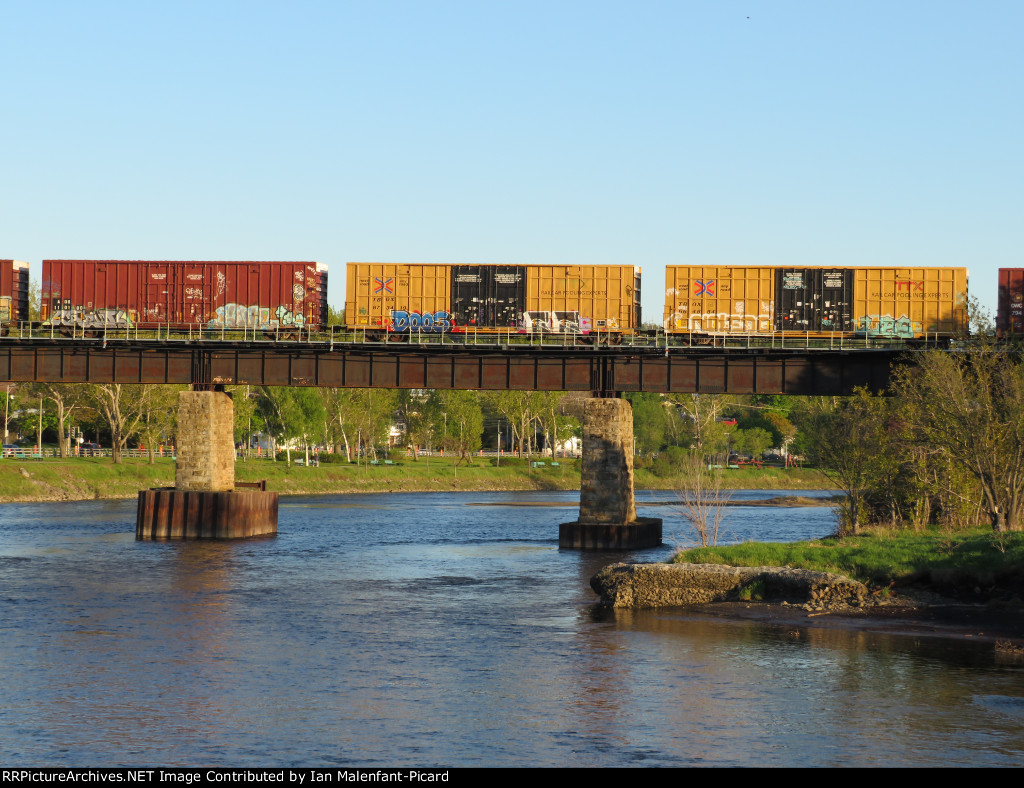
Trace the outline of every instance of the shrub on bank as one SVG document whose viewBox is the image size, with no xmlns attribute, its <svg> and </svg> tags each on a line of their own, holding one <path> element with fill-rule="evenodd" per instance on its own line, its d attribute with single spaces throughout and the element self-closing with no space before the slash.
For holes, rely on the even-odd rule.
<svg viewBox="0 0 1024 788">
<path fill-rule="evenodd" d="M 835 537 L 796 543 L 750 543 L 679 551 L 672 562 L 722 564 L 734 566 L 783 566 L 842 574 L 860 581 L 880 586 L 896 585 L 923 585 L 940 591 L 960 594 L 1005 595 L 1024 594 L 1024 532 L 995 533 L 984 526 L 956 532 L 933 527 L 923 531 L 873 528 L 858 536 Z"/>
</svg>

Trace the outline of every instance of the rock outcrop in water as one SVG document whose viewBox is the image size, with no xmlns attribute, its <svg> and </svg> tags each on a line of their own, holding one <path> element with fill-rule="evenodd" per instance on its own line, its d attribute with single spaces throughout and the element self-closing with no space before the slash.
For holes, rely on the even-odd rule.
<svg viewBox="0 0 1024 788">
<path fill-rule="evenodd" d="M 813 608 L 860 607 L 868 597 L 868 590 L 864 584 L 837 574 L 781 567 L 737 567 L 707 564 L 660 564 L 617 564 L 606 567 L 591 579 L 591 587 L 600 595 L 602 604 L 609 607 L 626 608 L 643 608 L 696 605 L 750 599 L 805 605 Z"/>
</svg>

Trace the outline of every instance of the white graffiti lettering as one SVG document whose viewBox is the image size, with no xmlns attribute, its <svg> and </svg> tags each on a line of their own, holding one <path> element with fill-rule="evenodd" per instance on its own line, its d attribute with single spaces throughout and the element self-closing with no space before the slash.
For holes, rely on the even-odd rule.
<svg viewBox="0 0 1024 788">
<path fill-rule="evenodd" d="M 270 308 L 257 305 L 248 305 L 229 303 L 216 309 L 214 318 L 207 322 L 207 328 L 275 330 L 279 328 L 301 328 L 304 324 L 304 318 L 301 314 L 295 314 L 281 304 L 272 312 Z"/>
<path fill-rule="evenodd" d="M 84 309 L 79 307 L 54 311 L 49 320 L 44 322 L 45 326 L 63 327 L 85 329 L 122 328 L 129 328 L 133 326 L 133 322 L 127 312 L 116 308 L 102 309 Z"/>
<path fill-rule="evenodd" d="M 687 315 L 681 313 L 677 313 L 668 320 L 670 330 L 743 333 L 771 333 L 773 329 L 773 319 L 771 315 L 763 314 L 695 313 Z"/>
</svg>

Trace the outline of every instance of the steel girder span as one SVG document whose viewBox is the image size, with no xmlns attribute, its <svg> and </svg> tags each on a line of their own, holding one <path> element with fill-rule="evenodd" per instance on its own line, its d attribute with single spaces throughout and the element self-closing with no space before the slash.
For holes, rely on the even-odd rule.
<svg viewBox="0 0 1024 788">
<path fill-rule="evenodd" d="M 0 341 L 0 382 L 118 383 L 292 386 L 587 391 L 608 395 L 618 392 L 845 395 L 862 386 L 879 392 L 888 386 L 892 364 L 901 362 L 896 350 L 733 350 L 606 348 L 563 349 L 384 346 L 375 348 L 280 344 L 256 347 L 242 343 L 134 343 L 68 342 L 18 339 Z"/>
</svg>

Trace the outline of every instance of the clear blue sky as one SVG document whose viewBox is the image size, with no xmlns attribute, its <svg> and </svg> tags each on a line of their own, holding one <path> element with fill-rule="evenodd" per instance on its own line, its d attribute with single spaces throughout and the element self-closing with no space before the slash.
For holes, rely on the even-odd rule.
<svg viewBox="0 0 1024 788">
<path fill-rule="evenodd" d="M 391 0 L 258 2 L 17 2 L 1 0 L 0 256 L 29 260 L 36 278 L 42 258 L 219 259 L 314 259 L 333 271 L 331 303 L 341 306 L 346 261 L 567 263 L 631 263 L 644 267 L 644 318 L 661 322 L 665 264 L 942 265 L 969 267 L 971 291 L 994 311 L 997 268 L 1024 267 L 1024 46 L 1024 4 L 1020 0 L 847 2 L 742 0 L 645 2 L 395 2 Z"/>
</svg>

